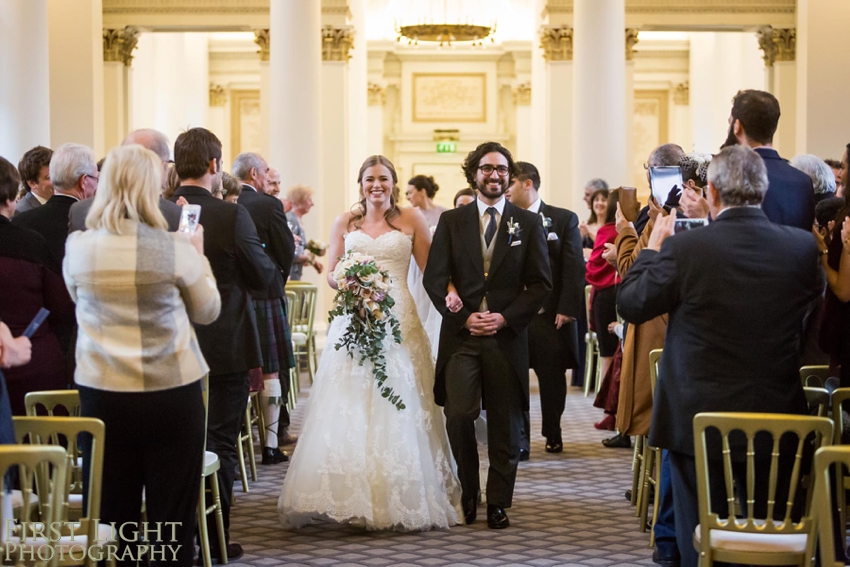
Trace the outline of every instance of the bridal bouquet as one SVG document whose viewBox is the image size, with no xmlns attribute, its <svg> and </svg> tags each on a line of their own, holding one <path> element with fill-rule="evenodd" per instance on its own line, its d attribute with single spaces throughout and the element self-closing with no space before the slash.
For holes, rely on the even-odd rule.
<svg viewBox="0 0 850 567">
<path fill-rule="evenodd" d="M 324 256 L 328 248 L 327 244 L 323 242 L 311 239 L 306 245 L 306 250 L 314 255 L 319 257 Z"/>
<path fill-rule="evenodd" d="M 392 312 L 395 301 L 388 293 L 392 288 L 389 274 L 378 266 L 373 257 L 355 252 L 349 252 L 341 257 L 332 275 L 338 286 L 338 290 L 334 300 L 334 308 L 329 314 L 329 322 L 339 316 L 350 315 L 350 322 L 341 340 L 333 347 L 337 350 L 345 347 L 352 358 L 354 349 L 359 350 L 359 364 L 362 365 L 368 359 L 373 363 L 375 380 L 383 398 L 388 399 L 399 410 L 405 409 L 405 405 L 398 394 L 391 387 L 383 385 L 387 378 L 385 353 L 383 343 L 389 333 L 394 342 L 400 344 L 402 340 L 399 321 Z"/>
</svg>

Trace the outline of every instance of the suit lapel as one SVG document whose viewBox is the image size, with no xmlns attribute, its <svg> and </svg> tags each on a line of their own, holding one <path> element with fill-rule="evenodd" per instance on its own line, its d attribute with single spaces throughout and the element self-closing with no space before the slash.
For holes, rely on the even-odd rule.
<svg viewBox="0 0 850 567">
<path fill-rule="evenodd" d="M 462 242 L 467 242 L 471 244 L 466 248 L 476 273 L 483 276 L 484 271 L 483 256 L 481 252 L 481 243 L 480 222 L 478 216 L 478 209 L 477 202 L 473 202 L 465 207 L 470 211 L 462 220 L 462 224 L 461 229 L 463 232 Z"/>
<path fill-rule="evenodd" d="M 495 237 L 496 241 L 493 252 L 489 273 L 494 273 L 506 254 L 509 247 L 509 238 L 507 226 L 507 221 L 515 216 L 515 207 L 506 199 L 499 228 Z M 520 232 L 520 239 L 524 236 Z"/>
</svg>

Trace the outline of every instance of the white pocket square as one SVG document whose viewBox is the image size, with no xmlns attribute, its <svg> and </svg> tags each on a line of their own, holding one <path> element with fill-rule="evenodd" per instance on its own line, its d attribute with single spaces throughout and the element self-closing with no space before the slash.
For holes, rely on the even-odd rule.
<svg viewBox="0 0 850 567">
<path fill-rule="evenodd" d="M 517 241 L 513 241 L 510 246 L 512 247 L 514 246 L 518 246 L 522 244 L 522 241 L 520 240 L 515 240 Z"/>
<path fill-rule="evenodd" d="M 550 232 L 547 237 L 547 240 L 550 241 L 555 241 L 559 239 L 557 234 L 553 232 Z"/>
</svg>

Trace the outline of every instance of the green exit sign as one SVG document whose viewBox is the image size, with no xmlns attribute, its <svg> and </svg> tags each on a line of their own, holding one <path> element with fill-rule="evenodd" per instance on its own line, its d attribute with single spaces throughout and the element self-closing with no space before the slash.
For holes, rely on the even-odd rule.
<svg viewBox="0 0 850 567">
<path fill-rule="evenodd" d="M 436 147 L 436 153 L 456 153 L 457 149 L 457 145 L 456 142 L 437 142 Z"/>
</svg>

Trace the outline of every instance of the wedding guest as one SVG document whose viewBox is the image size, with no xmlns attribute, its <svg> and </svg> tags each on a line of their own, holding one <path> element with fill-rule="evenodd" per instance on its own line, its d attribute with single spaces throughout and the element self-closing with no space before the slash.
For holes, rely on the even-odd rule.
<svg viewBox="0 0 850 567">
<path fill-rule="evenodd" d="M 10 402 L 13 415 L 26 415 L 24 401 L 26 394 L 31 391 L 61 389 L 66 386 L 65 355 L 55 331 L 57 326 L 68 326 L 73 318 L 74 306 L 62 279 L 60 266 L 54 259 L 44 238 L 33 231 L 13 225 L 10 221 L 16 206 L 15 198 L 20 180 L 18 172 L 10 162 L 0 157 L 0 275 L 0 318 L 16 336 L 21 335 L 42 307 L 52 312 L 33 335 L 31 347 L 34 357 L 30 363 L 9 369 L 6 373 L 6 387 L 8 394 L 2 403 Z"/>
<path fill-rule="evenodd" d="M 230 512 L 232 505 L 232 490 L 238 459 L 236 446 L 247 404 L 249 388 L 249 370 L 262 366 L 261 350 L 250 291 L 262 292 L 275 279 L 278 269 L 265 253 L 251 217 L 244 207 L 214 198 L 211 193 L 221 177 L 221 143 L 213 133 L 203 128 L 191 128 L 177 138 L 174 149 L 175 165 L 182 184 L 171 199 L 184 198 L 188 203 L 202 206 L 199 222 L 204 228 L 204 251 L 210 262 L 222 300 L 221 313 L 213 324 L 196 326 L 199 345 L 209 367 L 209 414 L 207 450 L 217 453 L 222 464 L 218 472 L 227 547 L 227 559 L 237 559 L 244 553 L 240 544 L 229 541 Z M 218 536 L 214 521 L 210 518 L 210 539 L 213 558 L 219 554 Z"/>
<path fill-rule="evenodd" d="M 446 210 L 444 207 L 434 204 L 433 200 L 435 197 L 439 187 L 432 176 L 418 175 L 409 180 L 406 192 L 406 197 L 413 207 L 418 208 L 424 216 L 429 226 L 434 227 L 436 226 L 440 216 Z"/>
<path fill-rule="evenodd" d="M 33 230 L 44 237 L 55 260 L 61 264 L 65 254 L 65 243 L 68 236 L 70 208 L 76 202 L 93 196 L 97 188 L 98 176 L 93 151 L 86 146 L 68 143 L 56 150 L 50 162 L 50 177 L 53 185 L 54 195 L 42 206 L 16 215 L 12 221 L 15 225 Z"/>
<path fill-rule="evenodd" d="M 845 199 L 840 197 L 833 197 L 820 201 L 816 206 L 816 218 L 814 227 L 825 239 L 826 244 L 829 246 L 839 213 L 844 207 L 845 203 Z"/>
<path fill-rule="evenodd" d="M 203 461 L 205 418 L 200 380 L 209 371 L 190 323 L 211 324 L 219 314 L 221 301 L 210 266 L 204 254 L 202 226 L 192 235 L 166 232 L 167 224 L 158 207 L 162 172 L 160 159 L 152 152 L 135 144 L 111 149 L 104 166 L 103 179 L 86 221 L 88 230 L 75 232 L 68 238 L 68 251 L 63 268 L 66 285 L 76 303 L 79 327 L 75 381 L 79 390 L 82 416 L 100 418 L 109 432 L 105 441 L 102 480 L 101 521 L 122 524 L 138 521 L 144 490 L 148 522 L 173 522 L 178 565 L 192 566 L 195 525 Z"/>
<path fill-rule="evenodd" d="M 159 203 L 159 208 L 168 223 L 168 230 L 173 232 L 178 230 L 182 208 L 167 200 L 177 186 L 172 187 L 173 179 L 176 175 L 170 155 L 170 143 L 167 135 L 152 129 L 140 129 L 132 132 L 123 140 L 122 145 L 138 144 L 147 149 L 152 151 L 159 157 L 161 162 L 163 183 L 161 187 L 162 194 Z M 86 230 L 86 217 L 94 201 L 90 198 L 73 204 L 69 213 L 69 231 Z"/>
<path fill-rule="evenodd" d="M 609 188 L 608 184 L 603 179 L 597 178 L 589 181 L 584 188 L 584 194 L 583 198 L 588 208 L 592 213 L 592 195 L 597 191 L 603 189 L 608 190 Z"/>
<path fill-rule="evenodd" d="M 587 221 L 579 223 L 579 228 L 583 243 L 583 247 L 589 251 L 593 249 L 598 230 L 605 222 L 609 193 L 609 189 L 598 189 L 590 196 L 591 208 L 591 212 Z M 585 256 L 590 256 L 588 251 Z"/>
<path fill-rule="evenodd" d="M 453 204 L 454 208 L 458 208 L 464 205 L 468 204 L 472 202 L 476 199 L 476 193 L 474 189 L 468 188 L 464 188 L 457 192 L 453 200 Z"/>
<path fill-rule="evenodd" d="M 273 168 L 270 168 L 268 174 L 268 179 L 267 183 L 266 194 L 270 195 L 274 197 L 278 198 L 280 193 L 280 189 L 281 177 L 279 171 Z"/>
<path fill-rule="evenodd" d="M 830 168 L 834 177 L 836 186 L 835 197 L 843 197 L 844 184 L 842 173 L 842 163 L 838 160 L 830 159 L 826 159 L 825 162 Z"/>
<path fill-rule="evenodd" d="M 16 210 L 17 214 L 39 207 L 47 202 L 53 195 L 53 188 L 49 171 L 49 166 L 53 153 L 52 149 L 42 146 L 37 146 L 25 152 L 18 165 L 18 171 L 22 181 L 18 197 L 19 201 Z"/>
<path fill-rule="evenodd" d="M 242 191 L 242 182 L 229 173 L 226 172 L 222 172 L 222 183 L 221 181 L 223 199 L 234 204 L 237 203 Z"/>
<path fill-rule="evenodd" d="M 262 354 L 263 391 L 260 397 L 265 419 L 266 432 L 262 458 L 262 464 L 267 465 L 288 461 L 288 457 L 278 447 L 291 444 L 298 439 L 285 433 L 291 421 L 284 403 L 290 393 L 289 369 L 295 366 L 289 326 L 286 315 L 286 295 L 285 284 L 293 263 L 295 244 L 280 200 L 270 194 L 268 186 L 268 174 L 270 170 L 266 162 L 260 155 L 253 153 L 241 153 L 234 159 L 232 167 L 233 175 L 243 183 L 238 203 L 247 209 L 255 225 L 264 250 L 277 269 L 277 273 L 264 292 L 252 292 Z M 278 431 L 284 434 L 278 439 Z"/>
<path fill-rule="evenodd" d="M 811 178 L 813 185 L 815 201 L 816 206 L 822 200 L 831 198 L 835 196 L 836 184 L 834 175 L 828 164 L 816 156 L 811 154 L 795 155 L 789 162 L 792 166 L 807 174 Z"/>
<path fill-rule="evenodd" d="M 649 444 L 669 451 L 676 532 L 682 567 L 696 567 L 699 559 L 693 545 L 694 530 L 699 521 L 693 425 L 694 415 L 705 411 L 750 412 L 805 414 L 808 409 L 799 376 L 799 337 L 807 307 L 816 292 L 817 248 L 812 238 L 798 230 L 772 223 L 758 206 L 768 191 L 768 177 L 764 159 L 748 147 L 730 146 L 714 157 L 708 170 L 707 198 L 714 221 L 706 227 L 672 236 L 676 213 L 657 220 L 647 245 L 623 279 L 618 302 L 619 311 L 628 322 L 643 323 L 666 312 L 670 316 L 656 389 Z M 734 474 L 740 487 L 746 484 L 736 465 Z M 764 504 L 763 495 L 756 491 L 757 508 Z M 765 463 L 757 446 L 757 467 Z M 758 242 L 759 246 L 741 246 L 748 242 Z M 759 486 L 766 492 L 766 482 Z"/>
<path fill-rule="evenodd" d="M 312 198 L 313 190 L 309 186 L 297 184 L 290 188 L 286 196 L 292 203 L 292 210 L 285 214 L 293 235 L 297 236 L 300 240 L 296 247 L 295 256 L 290 274 L 290 278 L 294 281 L 301 281 L 304 266 L 310 265 L 321 275 L 323 266 L 306 248 L 309 241 L 303 228 L 302 219 L 311 209 L 314 205 Z"/>
</svg>

